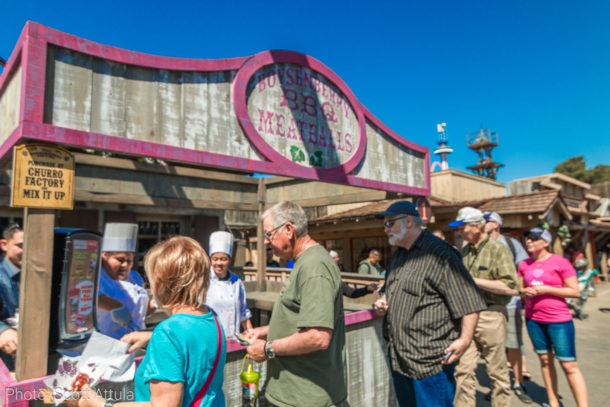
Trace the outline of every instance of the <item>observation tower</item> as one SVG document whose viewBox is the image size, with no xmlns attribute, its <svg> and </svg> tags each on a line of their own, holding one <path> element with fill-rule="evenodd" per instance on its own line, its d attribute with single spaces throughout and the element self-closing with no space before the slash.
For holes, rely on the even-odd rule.
<svg viewBox="0 0 610 407">
<path fill-rule="evenodd" d="M 490 129 L 485 129 L 481 128 L 478 132 L 467 133 L 467 143 L 468 147 L 476 152 L 479 156 L 477 164 L 472 166 L 466 167 L 478 175 L 487 177 L 495 181 L 498 169 L 505 165 L 493 161 L 491 153 L 492 150 L 499 145 L 499 142 L 497 132 L 491 132 Z"/>
<path fill-rule="evenodd" d="M 441 156 L 441 162 L 436 161 L 432 164 L 431 171 L 434 171 L 435 167 L 439 166 L 441 170 L 445 170 L 449 169 L 449 167 L 447 159 L 447 155 L 454 151 L 448 144 L 448 135 L 444 128 L 448 125 L 445 123 L 437 124 L 437 141 L 439 146 L 434 150 L 434 154 Z"/>
</svg>

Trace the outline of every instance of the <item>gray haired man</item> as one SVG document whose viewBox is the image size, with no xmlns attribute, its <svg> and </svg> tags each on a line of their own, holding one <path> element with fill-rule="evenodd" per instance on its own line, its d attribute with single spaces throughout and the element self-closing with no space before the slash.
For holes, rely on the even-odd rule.
<svg viewBox="0 0 610 407">
<path fill-rule="evenodd" d="M 307 218 L 302 208 L 293 202 L 281 202 L 264 212 L 261 219 L 265 233 L 265 244 L 271 247 L 275 255 L 285 260 L 294 259 L 294 267 L 287 280 L 274 307 L 269 325 L 252 330 L 249 337 L 255 341 L 247 350 L 251 358 L 259 362 L 267 360 L 267 380 L 265 397 L 271 404 L 279 406 L 343 406 L 347 398 L 347 387 L 345 370 L 345 334 L 340 271 L 328 252 L 308 235 Z"/>
</svg>

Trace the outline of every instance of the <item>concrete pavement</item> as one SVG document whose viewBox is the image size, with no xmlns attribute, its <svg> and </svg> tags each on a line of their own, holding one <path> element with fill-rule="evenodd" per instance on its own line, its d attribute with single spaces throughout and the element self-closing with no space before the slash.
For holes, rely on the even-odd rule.
<svg viewBox="0 0 610 407">
<path fill-rule="evenodd" d="M 610 406 L 610 284 L 600 283 L 597 287 L 597 297 L 589 297 L 585 310 L 589 317 L 583 321 L 575 319 L 576 341 L 576 349 L 579 366 L 586 380 L 589 397 L 589 405 L 593 407 Z M 510 407 L 537 406 L 547 401 L 546 393 L 540 370 L 540 364 L 525 330 L 525 342 L 528 370 L 533 377 L 525 384 L 529 394 L 535 402 L 531 404 L 524 404 L 513 394 Z M 558 363 L 556 362 L 559 392 L 564 407 L 577 407 L 567 381 Z M 492 406 L 489 401 L 484 400 L 484 395 L 490 391 L 489 384 L 489 379 L 485 373 L 484 364 L 480 363 L 478 372 L 480 384 L 477 394 L 477 406 Z"/>
</svg>

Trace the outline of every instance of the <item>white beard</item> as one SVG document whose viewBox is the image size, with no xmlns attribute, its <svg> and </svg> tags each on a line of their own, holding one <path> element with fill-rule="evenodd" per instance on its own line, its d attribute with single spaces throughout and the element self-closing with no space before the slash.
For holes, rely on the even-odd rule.
<svg viewBox="0 0 610 407">
<path fill-rule="evenodd" d="M 408 231 L 408 229 L 404 224 L 403 222 L 400 223 L 401 227 L 400 231 L 398 234 L 388 233 L 388 241 L 391 246 L 395 246 L 404 238 Z"/>
</svg>

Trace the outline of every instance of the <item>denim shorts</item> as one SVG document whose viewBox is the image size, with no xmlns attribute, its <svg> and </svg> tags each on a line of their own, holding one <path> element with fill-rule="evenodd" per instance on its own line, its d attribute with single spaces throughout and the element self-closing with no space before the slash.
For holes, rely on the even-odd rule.
<svg viewBox="0 0 610 407">
<path fill-rule="evenodd" d="M 555 358 L 562 362 L 576 361 L 575 338 L 575 332 L 574 325 L 572 320 L 564 322 L 547 322 L 535 321 L 530 319 L 526 319 L 526 324 L 529 335 L 536 353 L 541 354 L 547 354 L 554 351 Z"/>
</svg>

